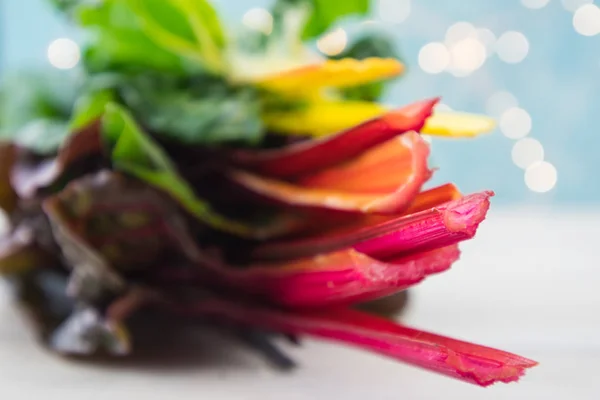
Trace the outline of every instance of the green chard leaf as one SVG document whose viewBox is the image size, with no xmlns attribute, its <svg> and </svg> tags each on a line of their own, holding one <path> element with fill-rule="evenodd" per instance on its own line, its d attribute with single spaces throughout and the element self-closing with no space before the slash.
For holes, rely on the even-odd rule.
<svg viewBox="0 0 600 400">
<path fill-rule="evenodd" d="M 337 22 L 341 19 L 353 15 L 364 15 L 368 13 L 370 8 L 370 0 L 349 0 L 333 2 L 330 0 L 311 0 L 313 11 L 305 29 L 303 35 L 304 40 L 314 38 L 324 33 L 329 29 Z"/>
<path fill-rule="evenodd" d="M 119 93 L 124 102 L 141 122 L 153 132 L 171 140 L 189 144 L 202 144 L 206 145 L 236 142 L 234 143 L 254 144 L 262 139 L 264 131 L 261 118 L 261 105 L 259 93 L 251 87 L 231 87 L 223 80 L 208 76 L 200 76 L 184 79 L 173 76 L 147 73 L 129 77 L 120 86 Z"/>
<path fill-rule="evenodd" d="M 244 225 L 220 215 L 212 210 L 210 204 L 197 196 L 192 188 L 178 172 L 175 166 L 163 149 L 141 130 L 127 110 L 117 104 L 111 103 L 106 106 L 106 111 L 103 118 L 103 137 L 110 147 L 112 159 L 115 167 L 165 192 L 180 203 L 189 213 L 213 228 L 226 232 L 242 236 L 249 236 L 252 229 Z"/>
<path fill-rule="evenodd" d="M 296 9 L 304 7 L 308 7 L 309 13 L 306 23 L 302 33 L 302 39 L 306 40 L 313 39 L 324 33 L 328 30 L 337 22 L 342 19 L 353 15 L 358 16 L 366 15 L 370 9 L 371 0 L 348 0 L 335 2 L 330 0 L 277 0 L 273 9 L 275 24 L 282 23 L 284 15 L 291 9 Z"/>
<path fill-rule="evenodd" d="M 84 50 L 84 60 L 87 70 L 92 73 L 101 73 L 110 70 L 124 71 L 129 70 L 151 69 L 182 74 L 185 70 L 185 64 L 178 56 L 162 48 L 145 35 L 137 22 L 136 15 L 124 1 L 107 0 L 97 4 L 85 4 L 79 6 L 76 13 L 78 22 L 91 33 L 89 41 Z"/>
<path fill-rule="evenodd" d="M 84 55 L 89 69 L 97 72 L 109 69 L 142 70 L 147 68 L 180 73 L 187 71 L 206 70 L 220 75 L 225 69 L 223 50 L 225 43 L 225 35 L 216 12 L 207 0 L 105 0 L 99 4 L 81 5 L 77 13 L 80 24 L 92 30 L 95 34 Z"/>
</svg>

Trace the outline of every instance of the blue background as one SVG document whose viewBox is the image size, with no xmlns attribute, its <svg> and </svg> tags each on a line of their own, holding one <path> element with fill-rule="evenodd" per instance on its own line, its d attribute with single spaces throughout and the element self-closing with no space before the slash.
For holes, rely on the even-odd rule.
<svg viewBox="0 0 600 400">
<path fill-rule="evenodd" d="M 545 160 L 552 163 L 558 171 L 558 182 L 555 188 L 544 194 L 531 192 L 524 183 L 523 171 L 512 162 L 511 151 L 514 141 L 498 132 L 470 141 L 453 141 L 434 139 L 432 164 L 441 168 L 435 178 L 435 182 L 455 181 L 464 192 L 490 188 L 497 192 L 497 203 L 519 205 L 600 205 L 600 169 L 598 120 L 600 111 L 600 35 L 588 37 L 579 34 L 573 29 L 572 13 L 564 9 L 560 0 L 551 0 L 549 5 L 539 10 L 526 9 L 519 0 L 465 0 L 457 1 L 421 0 L 412 2 L 411 15 L 402 24 L 383 24 L 382 28 L 396 36 L 400 50 L 409 67 L 407 76 L 395 83 L 386 100 L 391 103 L 408 103 L 421 98 L 441 95 L 444 103 L 457 110 L 484 113 L 486 101 L 498 90 L 507 90 L 513 94 L 532 117 L 533 127 L 529 136 L 538 139 L 545 148 Z M 495 56 L 488 59 L 483 67 L 467 77 L 458 78 L 446 73 L 435 75 L 425 73 L 418 66 L 419 49 L 431 41 L 443 41 L 446 29 L 458 21 L 467 21 L 479 28 L 488 28 L 498 36 L 507 30 L 521 31 L 529 40 L 530 50 L 524 61 L 517 64 L 507 64 Z M 47 64 L 46 49 L 51 40 L 62 37 L 77 38 L 77 34 L 55 15 L 45 0 L 2 0 L 0 21 L 2 30 L 0 46 L 2 71 Z M 237 23 L 248 8 L 267 5 L 269 1 L 251 0 L 221 0 L 216 2 L 227 20 Z"/>
</svg>

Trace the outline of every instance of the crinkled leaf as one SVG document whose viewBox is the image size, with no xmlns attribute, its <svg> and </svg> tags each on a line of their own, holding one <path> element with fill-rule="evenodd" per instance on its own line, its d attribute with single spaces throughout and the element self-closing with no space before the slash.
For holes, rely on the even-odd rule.
<svg viewBox="0 0 600 400">
<path fill-rule="evenodd" d="M 106 0 L 99 4 L 78 7 L 79 22 L 95 31 L 96 36 L 86 52 L 87 63 L 90 68 L 97 71 L 110 67 L 125 68 L 148 67 L 177 72 L 191 69 L 195 70 L 206 69 L 220 74 L 224 68 L 222 50 L 224 43 L 224 34 L 217 14 L 207 0 Z"/>
<path fill-rule="evenodd" d="M 125 103 L 139 120 L 152 131 L 168 139 L 188 144 L 198 144 L 211 145 L 231 142 L 249 144 L 256 143 L 262 139 L 264 131 L 261 119 L 261 102 L 257 91 L 249 87 L 235 88 L 229 86 L 223 80 L 207 77 L 199 77 L 191 79 L 184 79 L 147 73 L 138 75 L 126 80 L 118 89 Z"/>
<path fill-rule="evenodd" d="M 44 211 L 51 223 L 54 239 L 59 246 L 66 262 L 72 270 L 69 282 L 69 294 L 81 301 L 93 302 L 104 301 L 108 297 L 120 292 L 125 288 L 126 283 L 121 275 L 113 269 L 106 258 L 96 249 L 89 242 L 86 237 L 81 236 L 77 225 L 72 223 L 72 215 L 76 215 L 77 207 L 86 209 L 86 199 L 82 197 L 76 198 L 80 203 L 69 209 L 63 205 L 60 197 L 55 196 L 45 200 L 43 204 Z"/>
<path fill-rule="evenodd" d="M 202 222 L 215 229 L 242 236 L 251 237 L 261 237 L 271 235 L 280 228 L 278 222 L 274 221 L 275 225 L 261 226 L 251 226 L 228 218 L 215 212 L 209 203 L 196 195 L 193 189 L 178 172 L 175 166 L 161 147 L 142 131 L 128 112 L 123 108 L 115 104 L 108 104 L 103 120 L 103 136 L 110 147 L 111 157 L 116 168 L 130 174 L 167 193 L 179 202 L 183 208 Z"/>
<path fill-rule="evenodd" d="M 353 16 L 362 16 L 367 14 L 370 8 L 371 0 L 351 0 L 332 2 L 329 0 L 311 0 L 313 9 L 312 14 L 303 33 L 303 38 L 306 39 L 314 38 L 330 29 L 333 25 L 344 17 Z"/>
<path fill-rule="evenodd" d="M 182 74 L 188 66 L 179 56 L 172 53 L 161 47 L 146 36 L 137 23 L 136 15 L 125 1 L 109 0 L 94 4 L 84 4 L 77 8 L 77 20 L 85 28 L 92 33 L 84 50 L 84 59 L 86 67 L 90 72 L 98 73 L 113 69 L 120 70 L 153 69 L 161 71 Z"/>
<path fill-rule="evenodd" d="M 63 191 L 51 199 L 45 208 L 52 211 L 53 219 L 59 219 L 75 235 L 85 242 L 114 268 L 119 271 L 141 271 L 156 264 L 163 258 L 175 255 L 185 255 L 189 258 L 197 258 L 195 246 L 186 224 L 175 203 L 168 197 L 142 182 L 106 171 L 102 171 L 96 174 L 75 180 Z"/>
<path fill-rule="evenodd" d="M 334 2 L 327 0 L 278 0 L 275 5 L 273 14 L 277 17 L 284 14 L 287 9 L 308 6 L 310 10 L 306 24 L 302 32 L 302 39 L 312 39 L 324 33 L 328 30 L 337 22 L 345 17 L 352 16 L 362 16 L 369 12 L 371 0 L 350 0 Z"/>
<path fill-rule="evenodd" d="M 204 24 L 203 18 L 191 4 L 190 0 L 122 0 L 127 3 L 134 13 L 140 28 L 145 35 L 162 48 L 185 59 L 189 60 L 214 72 L 221 72 L 223 66 L 219 48 Z M 206 3 L 204 0 L 198 0 L 199 3 Z M 219 31 L 220 39 L 223 32 Z M 193 27 L 189 23 L 193 21 Z M 210 9 L 210 5 L 205 6 Z"/>
</svg>

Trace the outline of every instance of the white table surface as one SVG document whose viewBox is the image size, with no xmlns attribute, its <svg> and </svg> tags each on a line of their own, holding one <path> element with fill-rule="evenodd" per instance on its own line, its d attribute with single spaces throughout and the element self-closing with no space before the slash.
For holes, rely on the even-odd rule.
<svg viewBox="0 0 600 400">
<path fill-rule="evenodd" d="M 172 355 L 157 356 L 146 363 L 129 363 L 119 366 L 79 364 L 62 360 L 46 353 L 37 346 L 4 290 L 0 289 L 0 399 L 89 400 L 178 399 L 342 399 L 346 400 L 403 399 L 600 399 L 600 212 L 583 212 L 571 215 L 545 212 L 510 212 L 492 209 L 491 215 L 482 226 L 476 239 L 463 245 L 463 257 L 449 272 L 429 279 L 415 290 L 405 321 L 415 326 L 515 352 L 542 363 L 517 384 L 500 384 L 484 389 L 412 368 L 381 357 L 327 343 L 306 341 L 301 348 L 288 349 L 302 367 L 291 374 L 276 373 L 254 354 L 214 334 L 208 334 L 188 341 Z"/>
</svg>

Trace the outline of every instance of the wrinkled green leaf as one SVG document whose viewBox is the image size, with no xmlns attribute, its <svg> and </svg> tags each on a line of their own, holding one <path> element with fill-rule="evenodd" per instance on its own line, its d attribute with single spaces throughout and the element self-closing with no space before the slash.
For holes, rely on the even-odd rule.
<svg viewBox="0 0 600 400">
<path fill-rule="evenodd" d="M 108 69 L 135 69 L 154 68 L 159 70 L 175 72 L 204 69 L 217 73 L 224 72 L 222 49 L 226 40 L 218 16 L 207 0 L 105 0 L 99 4 L 79 6 L 78 13 L 79 23 L 95 32 L 95 36 L 85 52 L 86 63 L 89 69 L 96 72 Z"/>
<path fill-rule="evenodd" d="M 214 144 L 231 142 L 256 143 L 262 138 L 263 128 L 261 117 L 261 105 L 257 91 L 249 87 L 239 88 L 232 88 L 222 80 L 205 77 L 184 80 L 164 75 L 142 74 L 124 81 L 120 88 L 120 94 L 125 103 L 133 112 L 137 119 L 154 132 L 175 141 L 192 144 Z"/>
<path fill-rule="evenodd" d="M 157 144 L 139 128 L 130 114 L 122 107 L 114 103 L 107 105 L 103 121 L 103 135 L 110 147 L 113 162 L 116 168 L 132 175 L 169 194 L 181 204 L 188 212 L 196 217 L 201 221 L 214 228 L 231 233 L 246 236 L 250 234 L 251 228 L 215 213 L 207 202 L 197 197 L 188 183 L 180 176 L 172 162 L 158 144 Z"/>
<path fill-rule="evenodd" d="M 51 210 L 53 218 L 87 244 L 117 272 L 142 271 L 156 264 L 157 260 L 171 258 L 175 254 L 185 254 L 189 259 L 198 258 L 197 249 L 180 210 L 175 202 L 161 192 L 142 182 L 111 171 L 103 170 L 97 173 L 87 175 L 74 181 L 65 189 L 55 196 L 46 208 Z"/>
<path fill-rule="evenodd" d="M 176 55 L 162 48 L 146 36 L 137 23 L 136 15 L 124 1 L 107 0 L 99 4 L 86 4 L 79 6 L 76 13 L 79 24 L 92 33 L 91 37 L 84 50 L 84 60 L 87 70 L 93 73 L 104 72 L 108 70 L 126 70 L 153 69 L 178 73 L 183 73 L 186 64 Z"/>
<path fill-rule="evenodd" d="M 302 32 L 302 39 L 306 40 L 315 38 L 330 29 L 337 22 L 342 19 L 353 15 L 360 16 L 367 14 L 370 8 L 371 0 L 348 0 L 342 1 L 320 0 L 277 0 L 274 7 L 274 13 L 275 23 L 284 23 L 282 17 L 291 9 L 302 7 L 309 7 L 309 14 L 304 28 Z"/>
<path fill-rule="evenodd" d="M 311 0 L 313 11 L 305 29 L 303 35 L 304 39 L 314 38 L 324 33 L 329 29 L 337 22 L 341 19 L 353 15 L 364 15 L 369 12 L 370 4 L 370 0 L 349 0 L 332 2 L 331 0 Z"/>
<path fill-rule="evenodd" d="M 218 48 L 226 47 L 227 41 L 225 30 L 221 23 L 220 18 L 215 8 L 212 6 L 210 1 L 203 0 L 199 1 L 193 0 L 173 0 L 183 14 L 186 14 L 190 25 L 200 43 L 202 43 L 202 37 L 208 33 Z"/>
<path fill-rule="evenodd" d="M 224 35 L 219 23 L 218 15 L 208 2 L 204 0 L 126 0 L 137 14 L 140 25 L 148 37 L 163 47 L 176 54 L 197 62 L 215 73 L 222 72 L 224 66 L 221 51 L 224 41 Z"/>
</svg>

